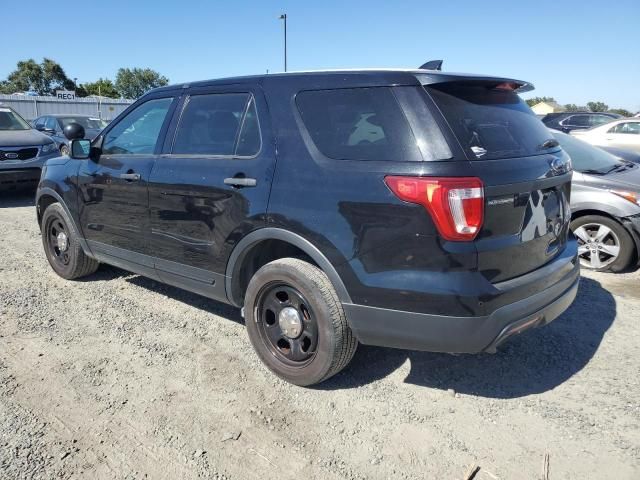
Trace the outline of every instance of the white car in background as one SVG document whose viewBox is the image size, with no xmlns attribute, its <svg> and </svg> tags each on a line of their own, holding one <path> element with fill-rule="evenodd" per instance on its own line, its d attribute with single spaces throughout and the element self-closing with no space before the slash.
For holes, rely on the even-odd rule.
<svg viewBox="0 0 640 480">
<path fill-rule="evenodd" d="M 574 130 L 570 134 L 590 144 L 601 147 L 612 147 L 640 152 L 640 118 L 627 118 L 617 120 L 586 130 Z"/>
</svg>

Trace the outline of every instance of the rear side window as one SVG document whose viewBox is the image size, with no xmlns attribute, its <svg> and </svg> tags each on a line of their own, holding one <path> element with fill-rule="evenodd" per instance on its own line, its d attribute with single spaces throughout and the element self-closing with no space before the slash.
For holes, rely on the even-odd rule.
<svg viewBox="0 0 640 480">
<path fill-rule="evenodd" d="M 255 105 L 253 97 L 248 94 L 211 94 L 191 96 L 185 106 L 177 129 L 172 154 L 224 156 L 255 156 L 260 149 L 260 135 Z"/>
<path fill-rule="evenodd" d="M 422 160 L 416 140 L 400 106 L 390 88 L 383 87 L 363 88 L 305 91 L 296 94 L 296 103 L 305 127 L 318 150 L 327 157 L 338 160 L 391 161 L 417 161 Z"/>
<path fill-rule="evenodd" d="M 559 147 L 543 149 L 542 145 L 552 137 L 548 129 L 533 113 L 523 100 L 512 90 L 497 88 L 496 82 L 452 82 L 426 86 L 426 88 L 441 111 L 461 144 L 471 159 L 483 160 L 509 158 L 547 153 Z"/>
</svg>

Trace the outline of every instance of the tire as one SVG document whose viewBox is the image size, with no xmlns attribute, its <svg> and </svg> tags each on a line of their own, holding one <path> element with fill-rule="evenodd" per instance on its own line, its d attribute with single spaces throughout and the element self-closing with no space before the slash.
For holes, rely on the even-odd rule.
<svg viewBox="0 0 640 480">
<path fill-rule="evenodd" d="M 63 144 L 60 148 L 60 154 L 64 156 L 67 155 L 69 155 L 70 151 L 68 146 L 65 144 Z"/>
<path fill-rule="evenodd" d="M 578 249 L 581 266 L 588 269 L 599 271 L 621 272 L 629 266 L 635 255 L 635 245 L 633 239 L 624 227 L 616 221 L 608 217 L 596 215 L 588 215 L 575 219 L 571 224 L 571 229 L 578 240 Z"/>
<path fill-rule="evenodd" d="M 301 386 L 309 386 L 326 380 L 343 369 L 353 359 L 358 343 L 347 322 L 344 311 L 333 286 L 324 272 L 316 266 L 297 258 L 284 258 L 268 263 L 257 271 L 250 281 L 245 296 L 245 318 L 249 338 L 260 359 L 273 373 L 290 383 Z M 293 318 L 293 324 L 287 324 L 286 318 Z M 297 331 L 301 332 L 298 337 L 294 338 Z M 295 330 L 298 321 L 300 326 Z"/>
<path fill-rule="evenodd" d="M 53 203 L 47 207 L 42 217 L 41 229 L 43 245 L 47 259 L 55 272 L 61 277 L 68 280 L 80 278 L 92 274 L 97 270 L 99 263 L 85 254 L 78 240 L 79 236 L 74 227 L 73 223 L 69 218 L 62 206 L 58 203 Z"/>
</svg>

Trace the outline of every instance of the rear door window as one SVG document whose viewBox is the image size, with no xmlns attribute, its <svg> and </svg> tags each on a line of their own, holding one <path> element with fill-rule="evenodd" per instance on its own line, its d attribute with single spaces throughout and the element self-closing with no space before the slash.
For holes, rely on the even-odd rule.
<svg viewBox="0 0 640 480">
<path fill-rule="evenodd" d="M 609 130 L 608 133 L 618 133 L 625 134 L 640 135 L 640 122 L 627 122 L 618 124 L 614 127 Z"/>
<path fill-rule="evenodd" d="M 593 126 L 597 126 L 602 125 L 610 122 L 614 119 L 610 117 L 605 115 L 591 115 L 591 120 L 590 125 Z"/>
<path fill-rule="evenodd" d="M 260 149 L 260 135 L 258 121 L 253 97 L 247 93 L 229 93 L 227 94 L 206 94 L 190 96 L 185 106 L 177 128 L 172 153 L 186 155 L 239 156 L 249 157 L 257 154 Z"/>
<path fill-rule="evenodd" d="M 513 91 L 494 82 L 473 81 L 475 82 L 452 82 L 428 85 L 426 88 L 441 111 L 470 159 L 484 160 L 508 158 L 536 155 L 555 151 L 559 147 L 543 148 L 543 144 L 552 137 L 548 129 L 533 113 L 524 101 Z"/>
<path fill-rule="evenodd" d="M 296 104 L 303 122 L 316 148 L 328 158 L 339 160 L 388 161 L 422 161 L 415 137 L 403 112 L 391 89 L 387 87 L 374 87 L 372 88 L 360 88 L 302 91 L 296 95 Z"/>
</svg>

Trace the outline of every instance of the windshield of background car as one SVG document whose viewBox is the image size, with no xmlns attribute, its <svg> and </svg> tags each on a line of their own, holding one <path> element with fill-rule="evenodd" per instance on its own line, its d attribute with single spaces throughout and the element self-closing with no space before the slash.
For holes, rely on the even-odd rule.
<svg viewBox="0 0 640 480">
<path fill-rule="evenodd" d="M 542 145 L 552 137 L 548 130 L 527 105 L 513 90 L 488 81 L 460 81 L 426 85 L 426 89 L 442 112 L 468 156 L 474 160 L 490 160 L 543 154 L 557 150 L 558 147 L 543 148 Z"/>
<path fill-rule="evenodd" d="M 18 115 L 10 109 L 0 107 L 0 130 L 27 130 L 31 129 L 30 125 Z"/>
<path fill-rule="evenodd" d="M 58 117 L 58 122 L 62 130 L 66 126 L 71 123 L 77 123 L 81 125 L 86 129 L 101 129 L 105 127 L 107 123 L 97 118 L 85 117 Z"/>
<path fill-rule="evenodd" d="M 618 165 L 623 165 L 616 157 L 605 151 L 591 145 L 579 139 L 566 134 L 553 132 L 553 135 L 558 141 L 563 150 L 567 152 L 571 158 L 574 169 L 580 172 L 606 173 Z"/>
</svg>

